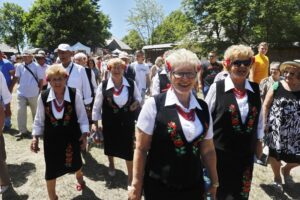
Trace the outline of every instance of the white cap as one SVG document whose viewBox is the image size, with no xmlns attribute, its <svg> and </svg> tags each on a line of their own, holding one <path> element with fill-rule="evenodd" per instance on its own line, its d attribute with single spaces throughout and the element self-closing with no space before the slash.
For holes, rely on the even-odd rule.
<svg viewBox="0 0 300 200">
<path fill-rule="evenodd" d="M 59 44 L 58 48 L 56 49 L 63 51 L 73 51 L 69 44 L 66 44 L 62 43 L 64 44 Z"/>
</svg>

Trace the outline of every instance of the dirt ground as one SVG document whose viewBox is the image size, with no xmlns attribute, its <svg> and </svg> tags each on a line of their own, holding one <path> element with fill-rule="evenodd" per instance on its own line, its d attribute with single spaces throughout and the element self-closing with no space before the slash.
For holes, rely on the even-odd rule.
<svg viewBox="0 0 300 200">
<path fill-rule="evenodd" d="M 57 180 L 57 192 L 59 199 L 66 200 L 78 200 L 82 199 L 89 200 L 122 200 L 127 199 L 127 175 L 125 162 L 119 159 L 115 159 L 117 174 L 113 177 L 108 176 L 108 162 L 106 157 L 103 153 L 103 149 L 94 147 L 89 153 L 83 154 L 84 165 L 83 170 L 87 187 L 81 192 L 76 191 L 75 186 L 76 180 L 74 175 L 65 175 Z M 0 197 L 4 200 L 47 200 L 47 192 L 44 178 L 45 168 L 43 154 L 43 149 L 37 154 L 31 152 L 29 148 L 31 140 L 26 138 L 17 142 L 14 135 L 18 133 L 15 121 L 16 109 L 13 109 L 13 129 L 9 132 L 4 134 L 6 144 L 7 158 L 7 162 L 12 183 L 12 187 Z M 250 196 L 250 200 L 267 200 L 274 199 L 279 200 L 300 199 L 300 167 L 294 169 L 291 174 L 294 178 L 295 184 L 290 187 L 284 186 L 284 193 L 277 192 L 271 185 L 273 178 L 272 171 L 270 166 L 266 167 L 255 165 L 254 174 Z M 30 131 L 32 121 L 29 113 L 28 116 L 28 122 Z M 15 105 L 15 94 L 12 104 Z M 40 147 L 43 146 L 41 141 Z"/>
</svg>

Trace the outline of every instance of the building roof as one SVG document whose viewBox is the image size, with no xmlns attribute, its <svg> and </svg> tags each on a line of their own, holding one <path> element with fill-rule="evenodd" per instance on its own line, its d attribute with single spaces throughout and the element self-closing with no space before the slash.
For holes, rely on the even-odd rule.
<svg viewBox="0 0 300 200">
<path fill-rule="evenodd" d="M 159 44 L 151 45 L 147 45 L 142 48 L 143 50 L 154 49 L 168 49 L 173 48 L 174 44 L 175 43 L 167 43 L 165 44 Z"/>
<path fill-rule="evenodd" d="M 2 52 L 9 53 L 18 53 L 18 50 L 12 47 L 11 47 L 4 43 L 0 43 L 0 49 Z"/>
<path fill-rule="evenodd" d="M 107 39 L 106 42 L 105 40 L 106 46 L 110 46 L 111 43 L 117 43 L 117 44 L 120 48 L 118 49 L 125 50 L 132 50 L 131 47 L 130 48 L 127 44 L 113 36 L 109 39 Z"/>
</svg>

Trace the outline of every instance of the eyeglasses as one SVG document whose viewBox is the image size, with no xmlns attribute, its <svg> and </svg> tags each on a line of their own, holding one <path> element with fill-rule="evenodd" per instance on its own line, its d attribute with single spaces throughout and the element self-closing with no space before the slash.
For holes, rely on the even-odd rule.
<svg viewBox="0 0 300 200">
<path fill-rule="evenodd" d="M 61 82 L 65 80 L 65 78 L 61 77 L 57 78 L 53 78 L 49 81 L 54 82 Z"/>
<path fill-rule="evenodd" d="M 195 78 L 197 73 L 195 72 L 179 72 L 173 71 L 172 73 L 174 77 L 178 79 L 183 78 L 185 77 L 189 79 L 193 79 Z"/>
<path fill-rule="evenodd" d="M 242 64 L 247 67 L 251 65 L 252 61 L 251 59 L 247 60 L 234 60 L 236 61 L 232 62 L 232 65 L 234 65 L 238 67 L 240 67 Z"/>
<path fill-rule="evenodd" d="M 284 75 L 287 76 L 289 73 L 289 76 L 293 77 L 295 74 L 295 72 L 284 71 Z"/>
<path fill-rule="evenodd" d="M 212 58 L 216 56 L 213 55 L 208 55 L 208 58 Z"/>
</svg>

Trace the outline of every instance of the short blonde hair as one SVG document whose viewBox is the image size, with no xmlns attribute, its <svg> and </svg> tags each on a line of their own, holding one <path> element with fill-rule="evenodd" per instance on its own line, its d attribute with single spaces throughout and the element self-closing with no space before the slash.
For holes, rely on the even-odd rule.
<svg viewBox="0 0 300 200">
<path fill-rule="evenodd" d="M 109 60 L 107 64 L 107 69 L 110 71 L 112 67 L 116 66 L 120 66 L 119 65 L 124 69 L 126 68 L 126 64 L 125 63 L 122 59 L 118 58 L 113 58 Z"/>
<path fill-rule="evenodd" d="M 68 77 L 68 73 L 64 67 L 59 64 L 54 64 L 50 66 L 49 66 L 46 71 L 46 75 L 48 82 L 49 80 L 50 79 L 55 76 L 61 76 Z"/>
<path fill-rule="evenodd" d="M 227 48 L 224 54 L 224 57 L 225 61 L 231 61 L 235 59 L 240 58 L 244 59 L 247 58 L 251 58 L 254 54 L 254 53 L 250 46 L 248 46 L 240 44 L 241 45 L 233 45 Z"/>
<path fill-rule="evenodd" d="M 195 68 L 195 71 L 197 71 L 197 69 L 200 64 L 200 62 L 196 54 L 188 50 L 184 49 L 176 49 L 178 50 L 174 50 L 171 54 L 167 56 L 166 61 L 169 70 L 174 71 L 175 68 L 181 65 L 189 65 Z"/>
<path fill-rule="evenodd" d="M 164 59 L 160 56 L 158 57 L 157 57 L 155 61 L 155 65 L 160 66 L 163 64 L 164 64 Z"/>
</svg>

